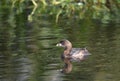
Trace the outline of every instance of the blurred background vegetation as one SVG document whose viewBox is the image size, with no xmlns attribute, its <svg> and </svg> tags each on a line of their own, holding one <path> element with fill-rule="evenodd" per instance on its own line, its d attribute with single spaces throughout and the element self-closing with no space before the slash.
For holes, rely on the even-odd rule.
<svg viewBox="0 0 120 81">
<path fill-rule="evenodd" d="M 28 81 L 51 81 L 49 75 L 55 77 L 60 81 L 60 79 L 65 79 L 65 81 L 94 81 L 92 80 L 99 81 L 120 81 L 120 54 L 119 56 L 120 50 L 120 0 L 0 0 L 0 81 L 26 81 L 26 78 L 32 79 Z M 92 57 L 87 61 L 82 63 L 80 67 L 78 64 L 78 69 L 74 72 L 70 76 L 65 76 L 61 77 L 58 73 L 54 73 L 56 70 L 61 68 L 63 63 L 60 64 L 61 60 L 60 57 L 61 49 L 55 47 L 56 43 L 64 37 L 71 40 L 75 47 L 87 47 L 90 51 L 92 53 Z M 43 80 L 44 77 L 48 80 Z M 29 75 L 32 78 L 28 78 Z M 76 77 L 70 77 L 74 75 Z M 47 74 L 48 76 L 43 76 Z M 32 77 L 31 75 L 32 72 Z M 103 79 L 98 79 L 101 78 Z"/>
<path fill-rule="evenodd" d="M 42 17 L 45 16 L 53 18 L 56 21 L 54 22 L 58 22 L 61 19 L 65 18 L 66 19 L 72 18 L 73 19 L 100 19 L 102 22 L 107 23 L 105 22 L 116 20 L 114 21 L 119 22 L 120 16 L 119 14 L 120 10 L 120 0 L 2 0 L 0 4 L 1 5 L 0 9 L 0 14 L 2 13 L 1 11 L 4 9 L 6 9 L 6 13 L 10 13 L 10 20 L 14 19 L 14 15 L 22 13 L 27 13 L 27 18 L 29 21 L 33 21 L 36 16 L 38 17 Z"/>
</svg>

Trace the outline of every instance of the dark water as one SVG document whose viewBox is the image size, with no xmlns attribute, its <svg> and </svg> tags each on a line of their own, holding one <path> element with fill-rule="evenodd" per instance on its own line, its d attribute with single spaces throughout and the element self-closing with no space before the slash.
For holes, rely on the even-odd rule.
<svg viewBox="0 0 120 81">
<path fill-rule="evenodd" d="M 56 25 L 54 21 L 51 21 L 52 19 L 45 18 L 41 19 L 36 17 L 36 20 L 33 22 L 28 22 L 25 13 L 18 14 L 16 15 L 11 13 L 11 15 L 15 15 L 14 18 L 10 18 L 10 16 L 5 12 L 1 13 L 0 22 L 0 81 L 120 81 L 120 48 L 120 23 L 116 24 L 115 22 L 110 22 L 106 24 L 99 22 L 99 20 L 62 20 L 57 24 Z M 73 63 L 73 68 L 72 72 L 68 74 L 64 74 L 59 71 L 63 66 L 63 63 L 60 58 L 60 54 L 62 53 L 63 49 L 55 46 L 57 42 L 64 38 L 65 38 L 71 41 L 72 42 L 74 47 L 85 47 L 89 50 L 92 55 L 90 56 L 84 61 L 80 63 Z"/>
</svg>

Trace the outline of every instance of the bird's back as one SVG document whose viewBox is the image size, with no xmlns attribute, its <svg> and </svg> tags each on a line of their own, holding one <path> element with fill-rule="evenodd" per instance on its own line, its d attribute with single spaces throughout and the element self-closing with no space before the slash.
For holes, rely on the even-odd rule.
<svg viewBox="0 0 120 81">
<path fill-rule="evenodd" d="M 90 54 L 86 48 L 72 48 L 71 53 L 70 51 L 71 61 L 79 61 L 84 60 L 89 54 L 90 56 Z"/>
</svg>

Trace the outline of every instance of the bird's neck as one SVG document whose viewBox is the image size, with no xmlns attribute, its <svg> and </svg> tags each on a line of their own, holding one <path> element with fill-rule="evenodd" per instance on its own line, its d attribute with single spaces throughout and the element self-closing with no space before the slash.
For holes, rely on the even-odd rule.
<svg viewBox="0 0 120 81">
<path fill-rule="evenodd" d="M 65 47 L 64 52 L 64 54 L 70 54 L 72 47 L 73 46 L 67 46 L 69 47 Z"/>
</svg>

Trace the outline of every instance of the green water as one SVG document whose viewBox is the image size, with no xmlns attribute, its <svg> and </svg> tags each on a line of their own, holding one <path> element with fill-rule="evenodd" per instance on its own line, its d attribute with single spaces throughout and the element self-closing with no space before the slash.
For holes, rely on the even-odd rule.
<svg viewBox="0 0 120 81">
<path fill-rule="evenodd" d="M 87 19 L 85 20 L 76 20 L 70 19 L 72 20 L 64 19 L 60 20 L 59 23 L 56 24 L 52 18 L 43 17 L 41 18 L 36 16 L 35 18 L 37 18 L 32 22 L 28 22 L 27 19 L 27 13 L 15 14 L 11 12 L 11 15 L 10 15 L 3 11 L 3 12 L 0 13 L 0 81 L 120 81 L 120 57 L 119 52 L 120 54 L 120 24 L 115 22 L 116 21 L 109 21 L 109 23 L 102 23 L 98 20 Z M 64 74 L 59 71 L 63 66 L 63 62 L 61 61 L 60 56 L 63 51 L 63 49 L 55 46 L 57 42 L 61 40 L 61 39 L 65 38 L 71 41 L 72 42 L 74 47 L 85 47 L 89 50 L 92 55 L 90 56 L 84 61 L 80 63 L 73 63 L 73 68 L 72 72 L 68 74 Z"/>
</svg>

